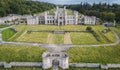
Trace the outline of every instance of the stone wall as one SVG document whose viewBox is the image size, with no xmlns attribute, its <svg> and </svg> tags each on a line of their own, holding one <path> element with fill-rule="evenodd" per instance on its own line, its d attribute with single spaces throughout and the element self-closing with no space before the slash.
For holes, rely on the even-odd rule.
<svg viewBox="0 0 120 70">
<path fill-rule="evenodd" d="M 9 28 L 12 30 L 17 33 L 19 31 L 14 28 Z"/>
<path fill-rule="evenodd" d="M 120 68 L 120 64 L 106 64 L 94 63 L 70 63 L 69 66 L 74 67 L 86 67 L 99 68 L 103 69 L 116 68 Z"/>
<path fill-rule="evenodd" d="M 66 32 L 90 32 L 86 30 L 27 30 L 27 32 L 55 32 L 59 31 Z"/>
<path fill-rule="evenodd" d="M 35 66 L 40 67 L 42 66 L 42 62 L 12 62 L 8 63 L 4 62 L 0 62 L 0 66 L 3 66 L 5 68 L 10 68 L 14 66 L 18 66 L 22 67 L 20 66 L 27 67 L 25 66 L 32 67 L 37 67 Z"/>
<path fill-rule="evenodd" d="M 94 68 L 99 68 L 103 69 L 116 68 L 120 68 L 120 64 L 107 64 L 93 63 L 69 63 L 69 66 L 72 67 L 82 67 L 80 68 L 84 67 L 87 68 L 85 67 Z M 4 67 L 5 68 L 10 68 L 14 66 L 15 66 L 18 67 L 16 66 L 21 67 L 42 67 L 42 62 L 12 62 L 8 63 L 4 62 L 0 62 L 0 66 Z"/>
</svg>

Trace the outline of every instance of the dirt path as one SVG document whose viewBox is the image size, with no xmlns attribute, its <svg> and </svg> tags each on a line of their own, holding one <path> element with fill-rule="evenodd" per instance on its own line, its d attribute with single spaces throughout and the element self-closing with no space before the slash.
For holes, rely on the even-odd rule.
<svg viewBox="0 0 120 70">
<path fill-rule="evenodd" d="M 64 44 L 72 44 L 70 33 L 65 33 L 64 38 Z"/>
<path fill-rule="evenodd" d="M 51 33 L 49 33 L 47 39 L 47 43 L 49 44 L 53 43 L 53 34 Z"/>
<path fill-rule="evenodd" d="M 25 31 L 16 39 L 17 41 L 27 33 L 27 31 Z"/>
</svg>

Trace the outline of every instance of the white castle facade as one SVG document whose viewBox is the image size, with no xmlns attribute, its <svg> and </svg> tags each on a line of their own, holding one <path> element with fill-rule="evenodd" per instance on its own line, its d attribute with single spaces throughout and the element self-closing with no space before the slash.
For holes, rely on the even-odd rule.
<svg viewBox="0 0 120 70">
<path fill-rule="evenodd" d="M 8 21 L 13 23 L 13 21 L 17 19 L 18 20 L 20 20 L 18 21 L 16 21 L 17 23 L 14 22 L 14 24 L 22 24 L 22 23 L 25 24 L 47 24 L 51 25 L 49 24 L 55 25 L 59 25 L 57 26 L 62 25 L 70 25 L 85 24 L 91 24 L 95 25 L 96 23 L 96 17 L 92 16 L 92 17 L 89 16 L 79 15 L 77 11 L 73 11 L 72 13 L 67 12 L 70 10 L 66 9 L 66 7 L 62 8 L 59 8 L 57 5 L 57 7 L 52 13 L 49 11 L 45 11 L 44 14 L 37 14 L 33 16 L 31 15 L 22 15 L 24 16 L 18 15 L 14 15 L 1 18 L 0 19 L 0 23 L 8 23 Z M 20 21 L 22 20 L 20 19 L 26 19 L 26 21 L 21 23 Z"/>
<path fill-rule="evenodd" d="M 51 68 L 51 67 L 55 65 L 56 67 L 56 65 L 62 68 L 63 69 L 68 69 L 69 68 L 69 64 L 68 60 L 69 58 L 68 53 L 64 52 L 56 53 L 58 52 L 53 53 L 52 51 L 52 53 L 48 52 L 44 52 L 42 56 L 42 62 L 43 60 L 42 64 L 42 68 L 45 69 Z"/>
<path fill-rule="evenodd" d="M 68 13 L 68 9 L 67 11 L 66 7 L 62 8 L 57 7 L 55 11 L 53 13 L 52 11 L 52 15 L 49 11 L 44 12 L 44 14 L 42 15 L 38 15 L 27 19 L 27 24 L 50 24 L 59 25 L 57 26 L 62 25 L 66 25 L 70 24 L 74 25 L 81 24 L 96 24 L 96 17 L 82 16 L 84 17 L 79 16 L 77 11 L 73 11 L 73 13 L 69 14 Z"/>
</svg>

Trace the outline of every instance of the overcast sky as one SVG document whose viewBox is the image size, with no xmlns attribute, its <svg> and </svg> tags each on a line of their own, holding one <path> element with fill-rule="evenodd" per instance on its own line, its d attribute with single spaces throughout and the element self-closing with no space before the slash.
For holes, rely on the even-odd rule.
<svg viewBox="0 0 120 70">
<path fill-rule="evenodd" d="M 120 4 L 120 0 L 36 0 L 38 1 L 47 2 L 57 4 L 78 4 L 82 2 L 86 2 L 91 3 L 91 4 L 95 2 L 95 3 L 99 3 L 100 2 L 105 3 L 105 2 L 110 4 L 115 3 Z"/>
</svg>

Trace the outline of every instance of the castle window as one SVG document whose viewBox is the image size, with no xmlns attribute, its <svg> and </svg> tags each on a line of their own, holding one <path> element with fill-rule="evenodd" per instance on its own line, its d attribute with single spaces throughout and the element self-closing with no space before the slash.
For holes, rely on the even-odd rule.
<svg viewBox="0 0 120 70">
<path fill-rule="evenodd" d="M 49 19 L 47 22 L 49 23 Z"/>
<path fill-rule="evenodd" d="M 59 18 L 62 19 L 62 17 Z"/>
</svg>

